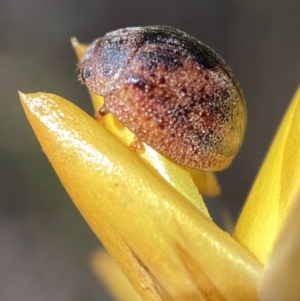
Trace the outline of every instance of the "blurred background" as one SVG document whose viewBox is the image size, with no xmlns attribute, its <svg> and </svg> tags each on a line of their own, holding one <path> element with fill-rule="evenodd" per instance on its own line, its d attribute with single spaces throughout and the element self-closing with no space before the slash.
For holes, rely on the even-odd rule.
<svg viewBox="0 0 300 301">
<path fill-rule="evenodd" d="M 233 69 L 243 88 L 247 103 L 249 119 L 245 142 L 232 167 L 218 175 L 223 190 L 222 195 L 215 200 L 207 201 L 216 214 L 225 208 L 236 218 L 241 208 L 278 125 L 300 81 L 300 0 L 258 0 L 250 1 L 228 0 L 191 0 L 187 1 L 173 0 L 132 1 L 116 0 L 81 1 L 73 0 L 26 0 L 0 0 L 0 217 L 0 301 L 66 300 L 78 301 L 112 300 L 90 271 L 88 260 L 90 255 L 100 244 L 72 203 L 51 167 L 25 117 L 16 91 L 29 92 L 43 91 L 58 94 L 72 101 L 91 114 L 92 109 L 85 87 L 79 84 L 75 70 L 76 60 L 70 44 L 70 37 L 75 36 L 82 42 L 89 42 L 111 30 L 129 26 L 165 24 L 176 27 L 194 36 L 217 51 Z"/>
</svg>

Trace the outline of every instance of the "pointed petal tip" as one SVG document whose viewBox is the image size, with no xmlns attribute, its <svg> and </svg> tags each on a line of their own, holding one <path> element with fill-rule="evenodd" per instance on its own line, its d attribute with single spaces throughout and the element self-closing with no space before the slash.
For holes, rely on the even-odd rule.
<svg viewBox="0 0 300 301">
<path fill-rule="evenodd" d="M 88 45 L 86 44 L 84 44 L 80 43 L 76 37 L 71 37 L 71 44 L 78 60 L 82 60 L 81 59 L 84 54 L 86 50 Z"/>
<path fill-rule="evenodd" d="M 27 110 L 25 109 L 27 108 L 29 103 L 27 103 L 31 100 L 28 99 L 28 95 L 29 95 L 31 94 L 27 94 L 20 91 L 18 91 L 18 93 L 21 103 L 22 106 L 26 113 Z"/>
<path fill-rule="evenodd" d="M 18 89 L 18 94 L 21 101 L 21 102 L 25 100 L 26 96 L 26 94 L 22 92 L 19 90 Z"/>
<path fill-rule="evenodd" d="M 77 47 L 79 45 L 79 41 L 78 41 L 77 37 L 73 36 L 73 38 L 72 36 L 70 40 L 71 42 L 72 47 L 73 45 L 73 48 Z"/>
</svg>

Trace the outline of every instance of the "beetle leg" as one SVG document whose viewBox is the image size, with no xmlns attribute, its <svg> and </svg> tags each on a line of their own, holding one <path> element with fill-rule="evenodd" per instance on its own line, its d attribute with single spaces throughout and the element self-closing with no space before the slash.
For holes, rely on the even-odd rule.
<svg viewBox="0 0 300 301">
<path fill-rule="evenodd" d="M 144 149 L 144 143 L 136 137 L 135 137 L 133 141 L 130 143 L 129 148 L 137 152 L 143 151 Z"/>
<path fill-rule="evenodd" d="M 95 117 L 97 121 L 101 123 L 102 122 L 103 122 L 105 116 L 110 113 L 108 109 L 106 108 L 105 103 L 100 109 L 95 112 Z"/>
</svg>

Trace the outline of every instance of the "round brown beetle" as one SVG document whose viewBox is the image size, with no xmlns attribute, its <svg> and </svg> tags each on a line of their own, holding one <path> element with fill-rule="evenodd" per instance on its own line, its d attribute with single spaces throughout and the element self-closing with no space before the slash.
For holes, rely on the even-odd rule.
<svg viewBox="0 0 300 301">
<path fill-rule="evenodd" d="M 214 171 L 224 169 L 231 163 L 241 144 L 244 134 L 246 123 L 246 109 L 243 95 L 239 84 L 231 70 L 221 57 L 207 46 L 183 32 L 167 26 L 150 26 L 144 27 L 126 28 L 111 32 L 93 42 L 88 48 L 78 67 L 81 81 L 94 93 L 104 95 L 105 99 L 104 106 L 99 110 L 100 114 L 111 113 L 133 132 L 137 138 L 167 157 L 180 164 L 193 168 Z"/>
</svg>

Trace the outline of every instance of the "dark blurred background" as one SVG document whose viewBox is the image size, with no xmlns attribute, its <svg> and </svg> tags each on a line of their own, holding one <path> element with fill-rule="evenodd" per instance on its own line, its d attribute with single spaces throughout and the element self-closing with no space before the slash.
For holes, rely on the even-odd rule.
<svg viewBox="0 0 300 301">
<path fill-rule="evenodd" d="M 209 201 L 211 208 L 227 208 L 236 219 L 278 125 L 300 81 L 300 0 L 257 0 L 251 1 L 225 0 L 195 1 L 157 0 L 147 1 L 101 0 L 97 1 L 55 0 L 50 1 L 38 0 L 0 0 L 0 197 L 0 301 L 68 300 L 77 301 L 112 300 L 90 272 L 87 260 L 93 249 L 98 247 L 99 243 L 67 195 L 46 158 L 25 117 L 18 98 L 17 91 L 30 92 L 42 91 L 56 93 L 72 101 L 92 114 L 92 109 L 85 88 L 79 84 L 75 70 L 76 60 L 70 45 L 70 37 L 75 36 L 81 41 L 88 42 L 114 29 L 130 26 L 163 24 L 173 26 L 189 33 L 212 47 L 229 63 L 242 85 L 247 102 L 249 119 L 245 143 L 231 168 L 218 174 L 223 190 L 221 197 Z"/>
</svg>

